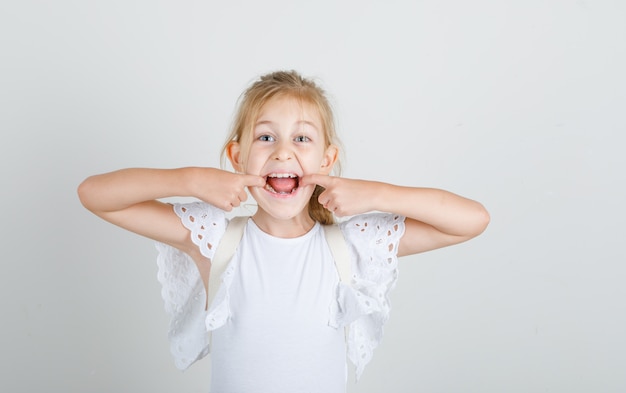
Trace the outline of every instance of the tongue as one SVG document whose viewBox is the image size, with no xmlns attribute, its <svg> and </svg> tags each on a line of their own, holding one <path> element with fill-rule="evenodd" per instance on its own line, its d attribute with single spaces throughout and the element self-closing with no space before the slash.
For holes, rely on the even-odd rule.
<svg viewBox="0 0 626 393">
<path fill-rule="evenodd" d="M 286 178 L 267 178 L 267 182 L 276 192 L 283 193 L 291 193 L 293 189 L 297 187 L 297 178 Z"/>
</svg>

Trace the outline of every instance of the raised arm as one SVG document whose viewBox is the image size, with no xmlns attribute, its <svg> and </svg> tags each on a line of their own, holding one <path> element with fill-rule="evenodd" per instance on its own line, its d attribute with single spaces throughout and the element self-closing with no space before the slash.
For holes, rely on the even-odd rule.
<svg viewBox="0 0 626 393">
<path fill-rule="evenodd" d="M 162 198 L 181 196 L 195 197 L 227 211 L 238 205 L 247 198 L 245 190 L 246 186 L 263 186 L 266 182 L 261 177 L 237 174 L 212 168 L 187 167 L 189 168 L 166 169 L 131 168 L 93 176 L 84 180 L 78 188 L 78 194 L 82 204 L 93 213 L 111 223 L 141 235 L 173 246 L 192 255 L 196 250 L 190 239 L 189 232 L 182 224 L 170 205 L 159 201 Z"/>
<path fill-rule="evenodd" d="M 326 189 L 319 197 L 320 203 L 338 216 L 348 216 L 373 211 L 380 211 L 394 213 L 406 216 L 405 233 L 400 242 L 398 256 L 418 253 L 459 243 L 471 239 L 484 231 L 490 220 L 489 215 L 485 208 L 479 203 L 444 190 L 429 188 L 405 187 L 379 182 L 349 179 L 319 175 L 308 175 L 303 180 L 303 184 L 318 184 Z"/>
<path fill-rule="evenodd" d="M 375 187 L 377 210 L 388 211 L 406 216 L 405 227 L 405 233 L 400 242 L 398 256 L 409 255 L 460 243 L 476 237 L 486 229 L 490 219 L 488 212 L 480 203 L 441 189 L 404 187 L 378 183 Z"/>
</svg>

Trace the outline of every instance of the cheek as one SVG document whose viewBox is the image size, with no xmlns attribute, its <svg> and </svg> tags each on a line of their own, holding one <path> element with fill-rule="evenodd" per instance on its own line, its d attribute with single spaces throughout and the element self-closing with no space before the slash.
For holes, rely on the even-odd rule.
<svg viewBox="0 0 626 393">
<path fill-rule="evenodd" d="M 243 162 L 243 168 L 245 172 L 246 173 L 255 174 L 259 174 L 255 172 L 257 172 L 261 170 L 259 169 L 263 166 L 259 163 L 259 160 L 254 158 L 254 157 L 258 157 L 258 155 L 250 154 Z"/>
</svg>

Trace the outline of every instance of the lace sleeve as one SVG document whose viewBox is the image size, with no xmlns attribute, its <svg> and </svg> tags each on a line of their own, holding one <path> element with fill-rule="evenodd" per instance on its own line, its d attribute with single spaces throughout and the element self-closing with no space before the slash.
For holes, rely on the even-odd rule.
<svg viewBox="0 0 626 393">
<path fill-rule="evenodd" d="M 209 351 L 207 330 L 205 324 L 206 313 L 205 306 L 206 293 L 198 270 L 193 260 L 186 254 L 168 245 L 157 243 L 158 255 L 157 259 L 158 269 L 158 279 L 162 286 L 161 294 L 165 305 L 165 310 L 171 319 L 168 334 L 170 349 L 178 369 L 184 370 L 196 361 L 207 355 Z M 224 212 L 210 205 L 198 202 L 187 204 L 175 204 L 173 208 L 183 224 L 189 231 L 193 242 L 197 245 L 204 256 L 211 259 L 224 232 L 227 222 Z"/>
<path fill-rule="evenodd" d="M 216 247 L 225 231 L 227 223 L 224 212 L 221 210 L 203 202 L 194 202 L 187 204 L 174 204 L 174 210 L 180 218 L 182 223 L 191 233 L 191 239 L 199 248 L 202 255 L 211 260 L 215 253 Z"/>
<path fill-rule="evenodd" d="M 360 376 L 366 364 L 371 360 L 374 350 L 379 344 L 383 335 L 383 326 L 388 321 L 390 310 L 389 293 L 395 286 L 398 274 L 398 263 L 397 253 L 400 240 L 404 233 L 404 217 L 392 214 L 374 213 L 354 217 L 340 224 L 350 252 L 352 273 L 352 282 L 350 286 L 341 284 L 339 300 L 341 312 L 337 319 L 337 325 L 349 325 L 347 344 L 348 356 L 356 367 L 357 378 Z"/>
</svg>

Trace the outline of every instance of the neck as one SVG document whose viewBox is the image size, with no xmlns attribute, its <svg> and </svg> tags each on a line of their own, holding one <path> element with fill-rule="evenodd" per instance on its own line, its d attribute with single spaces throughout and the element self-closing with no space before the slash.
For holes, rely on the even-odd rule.
<svg viewBox="0 0 626 393">
<path fill-rule="evenodd" d="M 293 238 L 302 236 L 310 231 L 315 224 L 315 221 L 309 216 L 307 210 L 297 216 L 290 218 L 280 218 L 274 217 L 259 209 L 252 218 L 257 226 L 263 231 L 273 236 L 281 238 Z"/>
</svg>

